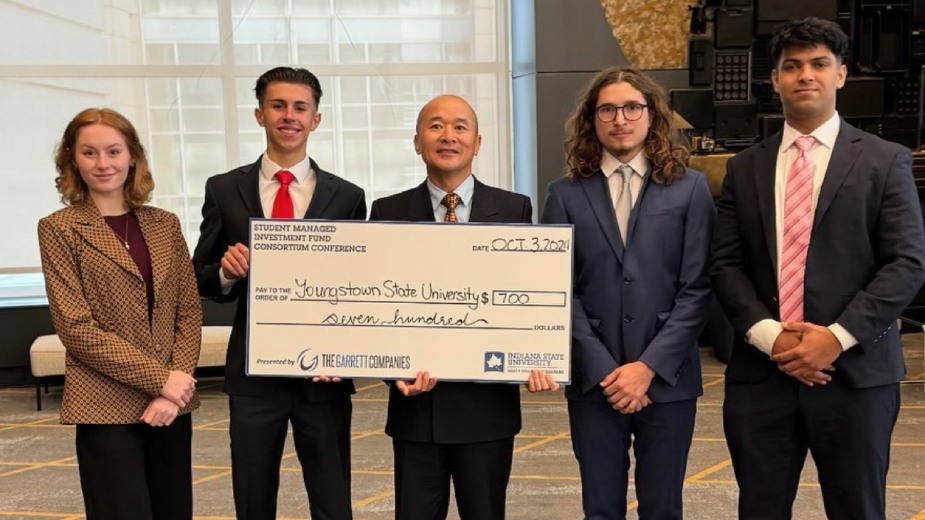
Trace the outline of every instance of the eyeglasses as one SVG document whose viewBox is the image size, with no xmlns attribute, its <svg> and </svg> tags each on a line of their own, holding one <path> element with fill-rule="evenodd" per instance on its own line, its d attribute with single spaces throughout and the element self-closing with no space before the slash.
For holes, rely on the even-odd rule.
<svg viewBox="0 0 925 520">
<path fill-rule="evenodd" d="M 635 121 L 640 119 L 648 105 L 635 103 L 629 103 L 621 106 L 610 104 L 604 104 L 596 108 L 596 113 L 597 117 L 601 122 L 608 123 L 612 122 L 616 119 L 618 111 L 622 111 L 625 121 Z"/>
</svg>

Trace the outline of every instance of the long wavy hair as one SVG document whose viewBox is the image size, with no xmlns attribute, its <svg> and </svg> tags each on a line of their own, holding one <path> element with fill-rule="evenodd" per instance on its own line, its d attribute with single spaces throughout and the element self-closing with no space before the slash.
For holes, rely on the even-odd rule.
<svg viewBox="0 0 925 520">
<path fill-rule="evenodd" d="M 77 114 L 66 127 L 62 139 L 56 148 L 55 163 L 58 174 L 55 180 L 56 187 L 64 204 L 73 205 L 86 201 L 89 197 L 89 191 L 77 168 L 75 158 L 75 147 L 78 134 L 82 128 L 97 123 L 109 126 L 119 131 L 124 139 L 132 161 L 123 189 L 123 196 L 129 208 L 136 209 L 149 201 L 154 187 L 154 181 L 149 169 L 145 151 L 134 127 L 129 120 L 116 111 L 105 108 L 88 108 Z"/>
<path fill-rule="evenodd" d="M 687 144 L 674 122 L 663 89 L 650 78 L 637 70 L 613 67 L 604 70 L 597 74 L 579 98 L 575 108 L 565 124 L 566 138 L 564 146 L 566 157 L 566 176 L 573 180 L 581 176 L 590 176 L 600 169 L 603 147 L 597 136 L 595 124 L 597 102 L 600 91 L 611 84 L 625 82 L 643 94 L 649 111 L 650 125 L 644 144 L 644 151 L 651 164 L 653 181 L 668 185 L 676 179 L 684 175 L 690 154 Z"/>
</svg>

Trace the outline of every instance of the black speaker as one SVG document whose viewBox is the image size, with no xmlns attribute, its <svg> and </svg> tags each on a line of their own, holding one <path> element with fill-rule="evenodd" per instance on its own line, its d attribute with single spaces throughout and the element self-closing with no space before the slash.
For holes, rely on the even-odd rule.
<svg viewBox="0 0 925 520">
<path fill-rule="evenodd" d="M 756 105 L 752 103 L 735 103 L 731 104 L 718 104 L 714 105 L 715 139 L 722 142 L 724 147 L 732 149 L 751 145 L 755 143 L 758 137 L 758 125 Z"/>
<path fill-rule="evenodd" d="M 911 13 L 908 6 L 871 6 L 861 7 L 857 51 L 858 67 L 863 73 L 878 72 L 903 72 L 908 71 L 910 64 L 911 44 Z"/>
<path fill-rule="evenodd" d="M 842 88 L 838 91 L 836 101 L 836 109 L 841 117 L 881 117 L 884 113 L 884 79 L 880 77 L 849 77 Z"/>
<path fill-rule="evenodd" d="M 782 130 L 784 125 L 784 116 L 777 114 L 768 114 L 760 117 L 760 139 L 766 139 L 777 132 Z"/>
<path fill-rule="evenodd" d="M 714 14 L 715 24 L 714 31 L 715 47 L 720 48 L 750 47 L 753 40 L 753 12 L 750 8 L 744 9 L 723 9 L 715 10 Z"/>
<path fill-rule="evenodd" d="M 921 0 L 914 0 L 912 6 L 912 22 L 915 27 L 925 27 L 925 3 Z"/>
<path fill-rule="evenodd" d="M 887 95 L 886 112 L 898 115 L 917 115 L 919 111 L 920 85 L 919 73 L 915 75 L 908 74 L 887 79 Z"/>
<path fill-rule="evenodd" d="M 701 130 L 710 129 L 713 125 L 713 94 L 711 89 L 673 89 L 669 91 L 669 103 L 672 109 L 688 122 L 694 129 Z"/>
<path fill-rule="evenodd" d="M 789 20 L 803 19 L 811 16 L 834 21 L 839 13 L 839 0 L 756 0 L 756 35 L 769 35 L 773 34 L 777 26 Z"/>
<path fill-rule="evenodd" d="M 691 38 L 689 42 L 688 66 L 689 70 L 689 84 L 692 86 L 708 86 L 712 84 L 714 65 L 714 53 L 712 40 L 706 39 L 695 39 Z"/>
<path fill-rule="evenodd" d="M 750 62 L 750 52 L 746 50 L 725 50 L 716 52 L 714 67 L 714 100 L 718 102 L 742 102 L 749 101 L 751 93 Z"/>
</svg>

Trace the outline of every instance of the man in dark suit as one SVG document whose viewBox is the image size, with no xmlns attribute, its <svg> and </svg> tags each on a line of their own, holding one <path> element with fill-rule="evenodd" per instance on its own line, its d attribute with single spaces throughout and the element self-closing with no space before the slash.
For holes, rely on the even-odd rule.
<svg viewBox="0 0 925 520">
<path fill-rule="evenodd" d="M 899 410 L 899 381 L 905 376 L 897 318 L 920 288 L 925 274 L 922 217 L 911 172 L 911 151 L 861 131 L 841 120 L 836 111 L 836 92 L 845 82 L 848 39 L 836 23 L 812 18 L 784 23 L 771 41 L 772 82 L 782 101 L 785 129 L 729 160 L 720 203 L 710 271 L 716 292 L 738 335 L 727 370 L 724 426 L 738 484 L 740 518 L 789 519 L 807 450 L 816 462 L 827 517 L 841 519 L 885 518 L 885 490 L 891 432 Z"/>
<path fill-rule="evenodd" d="M 514 437 L 521 429 L 519 387 L 513 384 L 446 382 L 440 384 L 427 372 L 419 372 L 414 381 L 396 381 L 391 384 L 386 431 L 393 439 L 396 497 L 396 519 L 401 520 L 441 520 L 447 517 L 451 476 L 455 488 L 457 508 L 462 520 L 503 520 L 505 516 L 505 497 L 512 462 Z M 529 224 L 532 220 L 532 206 L 529 197 L 485 185 L 472 176 L 472 162 L 481 144 L 476 115 L 470 105 L 461 97 L 447 95 L 437 97 L 425 105 L 418 115 L 414 146 L 426 165 L 427 180 L 415 188 L 373 202 L 369 220 L 519 223 Z M 555 390 L 558 386 L 549 375 L 534 371 L 527 384 L 530 391 Z"/>
<path fill-rule="evenodd" d="M 233 489 L 238 519 L 275 519 L 281 457 L 289 423 L 293 430 L 295 448 L 302 466 L 312 519 L 344 520 L 352 518 L 350 488 L 350 435 L 352 382 L 323 377 L 308 380 L 273 377 L 250 377 L 245 374 L 245 361 L 248 279 L 248 234 L 250 218 L 364 219 L 366 214 L 365 194 L 360 188 L 319 168 L 306 152 L 307 138 L 320 122 L 319 103 L 322 91 L 316 76 L 304 69 L 281 67 L 268 71 L 258 79 L 255 88 L 258 105 L 255 114 L 258 124 L 266 130 L 267 152 L 256 162 L 210 178 L 206 183 L 201 235 L 193 257 L 200 294 L 222 302 L 238 301 L 227 355 L 224 390 L 229 394 Z"/>
<path fill-rule="evenodd" d="M 681 519 L 682 513 L 681 492 L 694 425 L 697 397 L 703 393 L 697 339 L 708 315 L 711 300 L 707 269 L 714 208 L 703 174 L 686 168 L 687 149 L 681 144 L 661 87 L 636 70 L 613 68 L 599 72 L 582 95 L 566 125 L 567 174 L 549 186 L 541 222 L 574 225 L 574 268 L 572 336 L 572 384 L 566 390 L 573 448 L 579 464 L 585 519 L 625 519 L 631 443 L 636 461 L 635 485 L 640 519 Z"/>
</svg>

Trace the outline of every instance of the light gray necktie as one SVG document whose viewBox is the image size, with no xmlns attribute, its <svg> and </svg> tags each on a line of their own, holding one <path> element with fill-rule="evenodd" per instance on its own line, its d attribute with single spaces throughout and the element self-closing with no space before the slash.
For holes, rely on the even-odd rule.
<svg viewBox="0 0 925 520">
<path fill-rule="evenodd" d="M 624 244 L 626 244 L 629 219 L 633 204 L 630 183 L 634 171 L 629 165 L 623 165 L 618 168 L 618 172 L 622 175 L 622 186 L 617 198 L 615 206 L 615 210 L 618 227 Z"/>
</svg>

